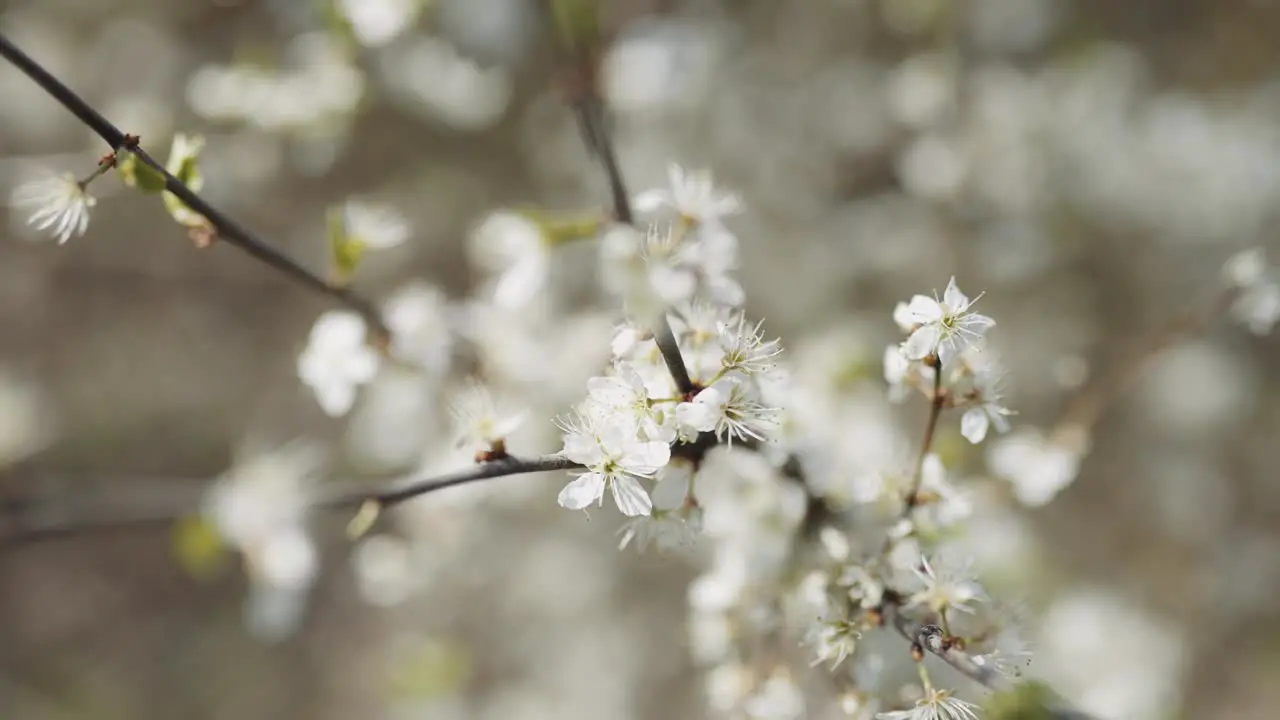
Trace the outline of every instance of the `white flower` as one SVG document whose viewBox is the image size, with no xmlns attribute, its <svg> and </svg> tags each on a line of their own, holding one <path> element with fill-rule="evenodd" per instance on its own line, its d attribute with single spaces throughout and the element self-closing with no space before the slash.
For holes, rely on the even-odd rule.
<svg viewBox="0 0 1280 720">
<path fill-rule="evenodd" d="M 964 612 L 974 612 L 969 603 L 985 598 L 969 563 L 952 563 L 946 558 L 935 558 L 932 564 L 922 556 L 919 567 L 913 569 L 916 576 L 925 587 L 909 597 L 907 607 L 925 605 L 935 612 L 952 609 Z"/>
<path fill-rule="evenodd" d="M 512 310 L 521 308 L 534 299 L 545 287 L 550 271 L 550 248 L 545 236 L 535 221 L 513 212 L 499 212 L 491 215 L 473 232 L 471 248 L 473 261 L 483 269 L 499 274 L 492 289 L 494 303 L 499 307 Z"/>
<path fill-rule="evenodd" d="M 918 700 L 914 708 L 907 710 L 877 713 L 876 720 L 978 720 L 978 706 L 955 697 L 947 690 L 931 689 L 923 699 Z"/>
<path fill-rule="evenodd" d="M 769 677 L 745 703 L 743 708 L 747 716 L 753 720 L 797 720 L 805 715 L 805 697 L 788 671 L 780 667 L 773 672 Z"/>
<path fill-rule="evenodd" d="M 1280 284 L 1269 274 L 1265 256 L 1261 248 L 1253 248 L 1234 255 L 1224 266 L 1223 272 L 1226 280 L 1240 292 L 1230 307 L 1230 314 L 1237 321 L 1248 327 L 1251 332 L 1259 336 L 1269 334 L 1280 319 Z"/>
<path fill-rule="evenodd" d="M 734 320 L 722 324 L 719 328 L 720 342 L 723 352 L 721 363 L 724 372 L 739 372 L 745 375 L 764 373 L 772 369 L 776 365 L 773 361 L 782 351 L 777 339 L 765 341 L 762 330 L 763 320 L 752 327 L 746 324 L 745 315 L 740 313 Z"/>
<path fill-rule="evenodd" d="M 450 405 L 456 423 L 457 447 L 466 448 L 476 453 L 489 452 L 505 447 L 505 441 L 527 418 L 527 411 L 511 412 L 500 407 L 486 386 L 472 381 L 464 390 L 456 395 Z"/>
<path fill-rule="evenodd" d="M 403 244 L 410 235 L 410 228 L 404 216 L 390 206 L 352 199 L 343 204 L 342 215 L 343 221 L 348 239 L 370 249 L 388 249 Z"/>
<path fill-rule="evenodd" d="M 588 379 L 588 403 L 613 416 L 611 420 L 630 428 L 636 428 L 645 440 L 656 440 L 669 443 L 675 439 L 675 428 L 670 426 L 656 407 L 651 405 L 647 387 L 644 380 L 632 365 L 625 363 L 617 364 L 613 375 L 595 377 Z"/>
<path fill-rule="evenodd" d="M 359 315 L 350 311 L 330 311 L 321 316 L 312 328 L 308 346 L 298 358 L 297 371 L 301 380 L 313 390 L 322 409 L 328 414 L 335 417 L 345 415 L 354 404 L 357 387 L 372 380 L 378 371 L 379 357 L 366 343 L 366 325 Z"/>
<path fill-rule="evenodd" d="M 740 212 L 742 205 L 740 198 L 735 194 L 717 190 L 709 172 L 688 173 L 677 165 L 671 164 L 668 169 L 670 187 L 643 192 L 634 198 L 633 204 L 637 211 L 646 213 L 666 208 L 676 211 L 683 220 L 693 225 L 717 223 L 727 216 Z"/>
<path fill-rule="evenodd" d="M 411 363 L 420 369 L 435 375 L 443 374 L 449 367 L 453 343 L 447 300 L 441 289 L 424 282 L 414 282 L 398 290 L 384 305 L 383 316 L 392 334 L 392 353 L 396 359 Z"/>
<path fill-rule="evenodd" d="M 1038 507 L 1047 504 L 1062 490 L 1073 482 L 1078 475 L 1083 454 L 1082 448 L 1083 438 L 1065 437 L 1049 439 L 1035 429 L 1027 429 L 1003 438 L 989 449 L 986 460 L 994 475 L 1009 480 L 1019 501 L 1027 506 Z"/>
<path fill-rule="evenodd" d="M 619 532 L 620 538 L 619 549 L 624 549 L 633 542 L 641 552 L 651 544 L 656 544 L 660 550 L 670 550 L 693 544 L 702 530 L 702 511 L 691 496 L 691 485 L 694 469 L 689 461 L 673 459 L 662 471 L 651 495 L 653 507 L 651 515 L 635 517 L 623 525 Z"/>
<path fill-rule="evenodd" d="M 575 510 L 584 509 L 592 503 L 602 504 L 606 486 L 611 490 L 615 503 L 624 514 L 629 516 L 648 515 L 652 508 L 652 501 L 640 483 L 638 478 L 651 478 L 670 461 L 670 446 L 665 442 L 640 440 L 631 427 L 609 422 L 609 417 L 593 418 L 579 414 L 576 419 L 562 425 L 565 432 L 563 454 L 569 459 L 586 467 L 587 471 L 568 484 L 559 494 L 558 502 L 562 507 Z"/>
<path fill-rule="evenodd" d="M 941 300 L 922 295 L 915 295 L 907 306 L 915 328 L 903 345 L 906 356 L 913 360 L 923 359 L 932 354 L 936 354 L 941 364 L 946 366 L 967 347 L 983 336 L 996 323 L 990 318 L 969 309 L 976 300 L 971 300 L 959 290 L 953 277 L 950 281 Z"/>
<path fill-rule="evenodd" d="M 984 440 L 991 426 L 1001 433 L 1009 432 L 1009 424 L 1006 418 L 1014 413 L 1001 404 L 1002 386 L 1004 372 L 989 352 L 976 353 L 971 350 L 970 355 L 980 355 L 982 359 L 973 364 L 972 373 L 973 399 L 977 404 L 965 412 L 961 420 L 961 431 L 963 436 L 974 444 L 979 444 Z"/>
<path fill-rule="evenodd" d="M 205 500 L 204 513 L 226 541 L 244 554 L 248 570 L 255 580 L 280 589 L 298 590 L 308 586 L 318 570 L 318 555 L 305 529 L 309 502 L 308 496 L 321 460 L 321 454 L 315 446 L 296 441 L 273 452 L 254 456 L 241 461 L 212 485 Z"/>
<path fill-rule="evenodd" d="M 820 620 L 810 628 L 805 640 L 814 648 L 816 656 L 810 666 L 828 663 L 831 670 L 836 668 L 846 659 L 855 652 L 861 633 L 856 625 L 842 616 Z"/>
<path fill-rule="evenodd" d="M 686 436 L 694 436 L 698 433 L 714 431 L 717 437 L 731 444 L 735 438 L 743 442 L 748 438 L 763 440 L 765 432 L 776 426 L 776 410 L 762 405 L 751 397 L 751 392 L 743 378 L 733 375 L 720 380 L 713 385 L 698 392 L 692 401 L 679 403 L 676 408 L 676 421 Z"/>
<path fill-rule="evenodd" d="M 74 236 L 82 236 L 86 231 L 90 217 L 90 210 L 97 200 L 87 192 L 87 188 L 71 173 L 52 175 L 25 183 L 14 190 L 10 200 L 13 206 L 32 209 L 27 223 L 40 231 L 48 231 L 61 245 Z"/>
<path fill-rule="evenodd" d="M 900 344 L 894 344 L 886 347 L 883 358 L 883 369 L 885 380 L 889 385 L 888 396 L 890 401 L 896 403 L 902 402 L 909 396 L 912 389 L 918 383 L 924 386 L 932 386 L 935 370 L 931 367 L 909 359 Z"/>
</svg>

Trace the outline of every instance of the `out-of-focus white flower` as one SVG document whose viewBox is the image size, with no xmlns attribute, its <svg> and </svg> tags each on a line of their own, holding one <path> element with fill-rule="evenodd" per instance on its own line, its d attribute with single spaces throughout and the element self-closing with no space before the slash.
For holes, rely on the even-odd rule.
<svg viewBox="0 0 1280 720">
<path fill-rule="evenodd" d="M 322 457 L 316 446 L 296 441 L 275 451 L 255 456 L 239 462 L 213 484 L 205 500 L 205 514 L 227 542 L 242 553 L 251 576 L 256 581 L 285 590 L 302 590 L 309 586 L 318 569 L 318 555 L 305 527 L 309 505 L 309 494 Z"/>
<path fill-rule="evenodd" d="M 1083 451 L 1084 438 L 1048 438 L 1033 427 L 1007 436 L 991 446 L 987 454 L 987 460 L 993 474 L 1010 482 L 1019 501 L 1034 508 L 1046 504 L 1078 477 Z"/>
<path fill-rule="evenodd" d="M 352 560 L 359 592 L 366 601 L 378 607 L 388 607 L 400 604 L 410 597 L 418 585 L 417 576 L 414 571 L 411 549 L 405 541 L 383 535 L 377 535 L 361 540 L 353 553 Z"/>
<path fill-rule="evenodd" d="M 434 376 L 444 374 L 449 367 L 454 340 L 451 326 L 447 299 L 440 289 L 424 282 L 414 282 L 398 290 L 384 305 L 383 317 L 392 334 L 392 353 L 397 360 L 405 361 Z"/>
<path fill-rule="evenodd" d="M 1001 434 L 1009 431 L 1008 416 L 1014 414 L 1002 402 L 1004 371 L 991 351 L 971 347 L 964 358 L 969 366 L 972 383 L 972 401 L 976 404 L 965 412 L 961 420 L 961 434 L 973 444 L 982 443 L 992 425 Z"/>
<path fill-rule="evenodd" d="M 970 603 L 984 599 L 984 595 L 969 562 L 958 562 L 946 557 L 935 557 L 932 563 L 922 556 L 919 567 L 913 569 L 915 574 L 924 587 L 909 597 L 907 604 L 909 607 L 923 605 L 928 607 L 934 612 L 941 612 L 950 609 L 966 612 L 974 612 Z"/>
<path fill-rule="evenodd" d="M 348 239 L 370 249 L 386 249 L 402 245 L 408 238 L 411 231 L 408 222 L 400 212 L 389 206 L 356 199 L 349 200 L 343 205 L 342 212 L 343 221 Z"/>
<path fill-rule="evenodd" d="M 920 362 L 909 359 L 900 344 L 894 344 L 886 347 L 883 358 L 883 370 L 885 379 L 889 386 L 888 395 L 890 401 L 896 403 L 906 400 L 914 387 L 932 387 L 936 370 Z"/>
<path fill-rule="evenodd" d="M 876 720 L 978 720 L 978 706 L 955 697 L 948 690 L 930 689 L 925 698 L 918 700 L 914 708 L 900 711 L 882 712 L 875 715 Z"/>
<path fill-rule="evenodd" d="M 517 309 L 525 305 L 544 289 L 550 270 L 550 248 L 546 236 L 533 220 L 513 212 L 497 212 L 488 216 L 472 234 L 470 246 L 472 260 L 481 268 L 498 275 L 492 289 L 494 304 L 506 309 Z"/>
<path fill-rule="evenodd" d="M 991 318 L 972 311 L 971 307 L 976 300 L 970 300 L 958 287 L 954 277 L 950 280 L 941 300 L 922 295 L 915 295 L 908 304 L 908 310 L 915 327 L 903 346 L 908 359 L 919 360 L 936 353 L 942 365 L 947 366 L 966 348 L 981 338 L 996 323 Z"/>
<path fill-rule="evenodd" d="M 831 670 L 836 668 L 855 652 L 861 633 L 856 625 L 843 616 L 820 619 L 809 629 L 806 640 L 814 648 L 815 657 L 810 666 L 828 663 Z"/>
<path fill-rule="evenodd" d="M 11 195 L 11 204 L 31 211 L 27 223 L 39 231 L 48 233 L 62 245 L 74 236 L 82 236 L 87 229 L 90 217 L 90 210 L 97 202 L 88 192 L 86 186 L 70 173 L 63 173 L 32 180 L 17 187 Z"/>
<path fill-rule="evenodd" d="M 620 538 L 619 549 L 624 549 L 633 542 L 641 552 L 651 544 L 656 544 L 659 550 L 671 550 L 693 544 L 702 530 L 702 511 L 690 494 L 691 481 L 694 471 L 691 462 L 674 458 L 661 472 L 651 495 L 653 506 L 650 516 L 638 516 L 628 521 L 619 531 Z"/>
<path fill-rule="evenodd" d="M 337 8 L 346 19 L 359 42 L 366 47 L 383 47 L 407 28 L 421 8 L 421 0 L 338 0 Z"/>
<path fill-rule="evenodd" d="M 1230 308 L 1231 315 L 1257 335 L 1265 335 L 1271 332 L 1280 317 L 1280 284 L 1269 273 L 1265 255 L 1261 248 L 1252 248 L 1236 254 L 1223 266 L 1223 277 L 1233 286 L 1239 289 L 1240 293 Z"/>
<path fill-rule="evenodd" d="M 627 516 L 648 515 L 652 508 L 651 498 L 639 482 L 639 478 L 652 478 L 670 459 L 670 447 L 666 442 L 640 440 L 633 427 L 611 416 L 595 418 L 580 414 L 576 418 L 562 425 L 565 432 L 563 453 L 567 458 L 583 465 L 588 470 L 562 489 L 557 502 L 563 507 L 575 510 L 584 509 L 593 503 L 602 505 L 605 489 L 609 488 L 619 509 Z"/>
<path fill-rule="evenodd" d="M 501 408 L 486 386 L 473 381 L 461 392 L 456 395 L 450 405 L 456 424 L 457 446 L 478 453 L 490 452 L 501 447 L 505 450 L 505 440 L 522 425 L 528 415 L 527 411 L 511 412 Z"/>
<path fill-rule="evenodd" d="M 687 172 L 676 164 L 671 164 L 668 169 L 670 187 L 646 191 L 636 196 L 633 203 L 637 211 L 646 213 L 666 209 L 674 210 L 682 220 L 694 226 L 720 223 L 725 217 L 741 212 L 742 203 L 738 195 L 717 189 L 709 172 Z"/>
<path fill-rule="evenodd" d="M 356 313 L 349 311 L 331 311 L 321 315 L 313 327 L 308 345 L 298 359 L 297 370 L 300 379 L 313 390 L 322 409 L 329 415 L 335 417 L 345 415 L 354 405 L 357 387 L 373 379 L 379 367 L 378 355 L 366 342 L 366 327 L 363 319 Z"/>
<path fill-rule="evenodd" d="M 747 716 L 753 720 L 797 720 L 805 715 L 804 695 L 786 668 L 778 667 L 770 675 L 744 703 L 743 708 Z"/>
</svg>

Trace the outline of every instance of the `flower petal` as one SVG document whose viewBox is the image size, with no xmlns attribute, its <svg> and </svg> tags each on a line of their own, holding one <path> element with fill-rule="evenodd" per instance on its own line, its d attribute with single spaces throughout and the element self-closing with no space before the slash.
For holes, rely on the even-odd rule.
<svg viewBox="0 0 1280 720">
<path fill-rule="evenodd" d="M 605 486 L 605 477 L 602 473 L 590 472 L 581 475 L 564 487 L 558 496 L 557 501 L 560 506 L 573 510 L 580 510 L 602 499 Z"/>
<path fill-rule="evenodd" d="M 614 476 L 611 483 L 613 498 L 620 511 L 630 517 L 650 515 L 652 510 L 652 501 L 647 493 L 634 477 L 625 476 Z"/>
</svg>

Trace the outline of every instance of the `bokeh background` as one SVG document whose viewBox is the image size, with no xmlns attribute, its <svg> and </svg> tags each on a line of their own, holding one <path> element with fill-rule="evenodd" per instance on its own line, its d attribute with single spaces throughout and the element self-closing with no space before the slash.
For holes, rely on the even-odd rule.
<svg viewBox="0 0 1280 720">
<path fill-rule="evenodd" d="M 663 185 L 668 162 L 706 169 L 746 199 L 748 212 L 736 219 L 750 313 L 765 318 L 797 369 L 856 368 L 853 393 L 881 392 L 880 353 L 893 338 L 892 305 L 957 277 L 999 324 L 991 337 L 1010 366 L 1015 425 L 1051 429 L 1077 393 L 1172 320 L 1213 298 L 1225 259 L 1251 245 L 1273 246 L 1280 196 L 1280 4 L 1258 0 L 616 0 L 606 3 L 607 52 L 600 66 L 624 173 L 633 190 Z M 234 563 L 211 570 L 169 525 L 94 530 L 0 549 L 0 718 L 693 718 L 707 716 L 699 673 L 686 651 L 686 587 L 701 558 L 617 552 L 612 510 L 585 519 L 553 504 L 563 476 L 529 476 L 429 496 L 398 513 L 367 546 L 351 546 L 341 516 L 316 520 L 325 566 L 293 633 L 265 638 L 245 616 L 246 581 Z M 377 299 L 423 281 L 458 303 L 482 283 L 470 239 L 490 212 L 519 205 L 578 212 L 605 204 L 605 185 L 561 99 L 547 24 L 534 0 L 10 0 L 0 5 L 0 30 L 124 127 L 161 152 L 177 130 L 205 134 L 206 196 L 320 273 L 325 269 L 324 210 L 354 195 L 397 206 L 413 226 L 412 241 L 366 262 L 356 286 Z M 419 467 L 449 467 L 431 391 L 397 380 L 370 387 L 350 420 L 327 419 L 295 374 L 295 359 L 324 303 L 228 246 L 197 251 L 156 201 L 107 178 L 93 187 L 99 198 L 87 236 L 61 246 L 34 240 L 19 211 L 0 211 L 0 535 L 33 517 L 67 525 L 197 504 L 206 487 L 248 451 L 305 436 L 328 450 L 331 476 L 368 483 Z M 1029 597 L 1038 652 L 1030 671 L 1103 718 L 1267 718 L 1280 701 L 1280 453 L 1280 353 L 1275 342 L 1223 317 L 1144 364 L 1141 377 L 1105 407 L 1076 480 L 1047 505 L 1003 511 L 988 529 L 1007 582 Z M 570 247 L 557 267 L 557 312 L 573 317 L 528 338 L 517 317 L 486 331 L 512 382 L 542 385 L 529 401 L 541 415 L 518 443 L 530 452 L 557 449 L 549 417 L 572 403 L 607 352 L 609 312 L 590 295 L 591 257 Z M 0 66 L 0 187 L 6 196 L 34 166 L 86 173 L 105 148 L 21 73 Z M 953 424 L 942 445 L 974 483 L 995 483 L 982 451 L 960 443 Z M 907 407 L 897 417 L 913 433 L 920 416 Z"/>
</svg>

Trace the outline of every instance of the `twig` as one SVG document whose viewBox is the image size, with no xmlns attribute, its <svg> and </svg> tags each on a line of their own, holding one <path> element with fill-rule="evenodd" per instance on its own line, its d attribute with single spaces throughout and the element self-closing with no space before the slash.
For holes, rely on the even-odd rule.
<svg viewBox="0 0 1280 720">
<path fill-rule="evenodd" d="M 612 134 L 608 126 L 607 109 L 597 87 L 596 70 L 592 54 L 587 50 L 564 48 L 575 80 L 570 102 L 584 143 L 591 154 L 598 159 L 610 187 L 615 219 L 630 226 L 635 224 L 634 212 L 618 161 Z M 697 389 L 692 381 L 665 311 L 652 321 L 655 339 L 667 367 L 681 395 L 691 394 Z"/>
<path fill-rule="evenodd" d="M 373 336 L 385 344 L 390 338 L 389 332 L 372 302 L 346 289 L 334 286 L 318 275 L 308 270 L 264 240 L 210 204 L 194 192 L 139 146 L 137 137 L 126 134 L 36 61 L 17 47 L 4 35 L 0 33 L 0 55 L 32 80 L 105 141 L 113 151 L 130 150 L 141 161 L 163 175 L 166 189 L 194 211 L 205 217 L 217 231 L 219 236 L 268 266 L 282 273 L 304 287 L 333 299 L 363 316 Z"/>
<path fill-rule="evenodd" d="M 414 498 L 451 487 L 494 478 L 576 468 L 581 465 L 559 455 L 546 455 L 527 458 L 508 456 L 449 473 L 429 477 L 380 490 L 339 489 L 326 493 L 312 504 L 316 510 L 350 510 L 372 501 L 381 509 L 389 508 Z M 30 521 L 19 517 L 19 504 L 9 511 L 0 505 L 0 552 L 37 542 L 62 539 L 88 534 L 143 532 L 168 525 L 177 520 L 199 514 L 200 508 L 197 502 L 174 507 L 115 515 L 80 516 L 54 521 Z"/>
<path fill-rule="evenodd" d="M 478 464 L 472 467 L 438 476 L 431 477 L 379 491 L 366 492 L 346 490 L 332 494 L 317 502 L 318 507 L 334 509 L 350 509 L 371 501 L 377 503 L 380 508 L 388 508 L 429 493 L 468 483 L 506 476 L 579 468 L 580 464 L 558 454 L 527 458 L 509 456 Z"/>
<path fill-rule="evenodd" d="M 928 416 L 919 451 L 916 457 L 908 489 L 902 500 L 903 508 L 895 524 L 909 519 L 913 511 L 920 503 L 921 488 L 923 481 L 924 464 L 932 448 L 941 414 L 946 402 L 946 396 L 943 392 L 942 383 L 942 368 L 940 363 L 934 362 L 934 380 Z M 880 553 L 881 558 L 887 557 L 894 547 L 896 540 L 895 535 L 891 532 L 886 537 Z"/>
<path fill-rule="evenodd" d="M 991 667 L 977 663 L 973 657 L 956 647 L 929 641 L 928 624 L 911 621 L 902 613 L 898 602 L 886 602 L 881 609 L 887 623 L 912 645 L 937 657 L 961 674 L 986 688 L 996 691 L 1008 690 L 1011 684 Z M 1065 707 L 1045 707 L 1046 712 L 1054 720 L 1095 720 L 1091 715 Z"/>
</svg>

